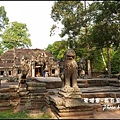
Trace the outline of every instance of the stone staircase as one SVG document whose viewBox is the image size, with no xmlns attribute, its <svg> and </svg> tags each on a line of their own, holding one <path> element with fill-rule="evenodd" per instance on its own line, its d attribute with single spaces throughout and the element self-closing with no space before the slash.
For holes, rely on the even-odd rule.
<svg viewBox="0 0 120 120">
<path fill-rule="evenodd" d="M 109 80 L 108 83 L 109 81 L 109 86 L 113 86 L 120 87 L 120 80 Z"/>
<path fill-rule="evenodd" d="M 0 90 L 0 111 L 8 110 L 12 109 L 18 105 L 18 102 L 19 96 L 16 91 L 18 90 L 14 88 L 3 88 L 1 89 Z"/>
<path fill-rule="evenodd" d="M 24 92 L 22 93 L 23 94 L 19 93 L 20 95 L 20 102 L 19 106 L 22 111 L 22 109 L 26 110 L 24 109 L 31 110 L 40 110 L 44 107 L 45 103 L 44 101 L 44 97 L 46 93 L 45 83 L 41 83 L 37 82 L 39 83 L 33 82 L 27 82 L 27 91 L 23 91 L 25 90 L 23 89 L 24 90 L 20 92 Z M 26 93 L 27 92 L 27 95 Z"/>
<path fill-rule="evenodd" d="M 79 87 L 82 88 L 90 87 L 99 86 L 105 86 L 109 85 L 109 84 L 108 80 L 105 79 L 101 80 L 103 79 L 99 79 L 95 78 L 97 79 L 78 79 L 77 82 Z"/>
</svg>

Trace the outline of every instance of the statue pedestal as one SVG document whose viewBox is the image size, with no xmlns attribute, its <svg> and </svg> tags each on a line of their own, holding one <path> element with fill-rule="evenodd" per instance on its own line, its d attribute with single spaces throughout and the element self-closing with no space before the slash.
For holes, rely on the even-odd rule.
<svg viewBox="0 0 120 120">
<path fill-rule="evenodd" d="M 76 87 L 72 88 L 74 87 L 67 87 L 69 88 L 65 87 L 63 88 L 61 88 L 59 94 L 59 98 L 60 96 L 63 100 L 63 105 L 66 107 L 73 107 L 81 105 L 81 103 L 85 102 L 84 101 L 84 100 L 81 99 L 81 94 L 83 93 L 80 92 L 80 88 Z"/>
<path fill-rule="evenodd" d="M 81 96 L 82 93 L 81 93 L 79 88 L 75 88 L 71 87 L 69 89 L 67 88 L 61 88 L 58 93 L 54 94 L 55 95 L 50 95 L 48 100 L 49 102 L 49 106 L 56 117 L 56 118 L 61 119 L 76 119 L 93 118 L 93 108 L 92 108 L 85 103 L 84 104 L 84 100 Z"/>
</svg>

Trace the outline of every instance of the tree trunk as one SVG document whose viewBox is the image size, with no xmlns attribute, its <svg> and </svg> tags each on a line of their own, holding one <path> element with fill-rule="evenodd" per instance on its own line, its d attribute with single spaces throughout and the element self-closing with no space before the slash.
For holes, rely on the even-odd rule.
<svg viewBox="0 0 120 120">
<path fill-rule="evenodd" d="M 90 60 L 87 60 L 88 64 L 88 77 L 91 78 L 92 77 L 91 72 L 91 67 Z"/>
<path fill-rule="evenodd" d="M 111 76 L 111 66 L 110 53 L 110 48 L 108 46 L 107 50 L 108 58 L 108 75 L 110 79 Z"/>
<path fill-rule="evenodd" d="M 105 60 L 102 49 L 101 50 L 101 54 L 104 66 L 105 66 L 105 70 L 107 71 L 108 70 L 107 67 Z"/>
<path fill-rule="evenodd" d="M 90 60 L 87 60 L 88 68 L 88 77 L 91 78 L 92 77 L 91 70 L 91 64 Z M 87 40 L 88 32 L 88 24 L 86 22 L 85 32 L 86 30 L 86 38 Z M 86 1 L 84 0 L 85 12 L 86 10 Z M 90 47 L 89 49 L 89 44 L 87 44 L 87 49 L 89 52 Z"/>
</svg>

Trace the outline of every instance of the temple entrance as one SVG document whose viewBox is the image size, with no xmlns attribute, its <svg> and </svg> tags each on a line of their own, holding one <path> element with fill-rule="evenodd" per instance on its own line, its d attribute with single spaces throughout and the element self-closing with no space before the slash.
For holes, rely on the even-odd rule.
<svg viewBox="0 0 120 120">
<path fill-rule="evenodd" d="M 41 75 L 41 67 L 36 67 L 35 70 L 35 77 L 40 77 Z"/>
<path fill-rule="evenodd" d="M 43 65 L 38 65 L 36 62 L 35 71 L 35 77 L 44 77 L 45 76 L 44 73 L 45 64 Z"/>
</svg>

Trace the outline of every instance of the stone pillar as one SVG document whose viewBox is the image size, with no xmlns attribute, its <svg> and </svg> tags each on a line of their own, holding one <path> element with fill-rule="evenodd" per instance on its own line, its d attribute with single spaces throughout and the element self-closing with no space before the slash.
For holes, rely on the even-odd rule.
<svg viewBox="0 0 120 120">
<path fill-rule="evenodd" d="M 35 77 L 35 64 L 33 62 L 32 67 L 32 77 Z"/>
<path fill-rule="evenodd" d="M 14 76 L 18 76 L 18 75 L 17 72 L 18 74 L 18 69 L 15 67 L 13 67 L 12 75 Z"/>
</svg>

